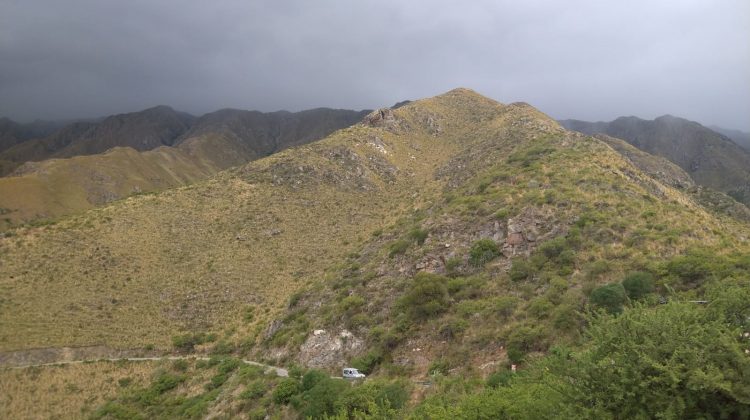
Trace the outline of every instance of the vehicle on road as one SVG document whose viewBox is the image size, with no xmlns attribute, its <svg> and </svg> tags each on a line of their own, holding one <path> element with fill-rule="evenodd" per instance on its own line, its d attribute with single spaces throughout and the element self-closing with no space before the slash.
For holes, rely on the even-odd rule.
<svg viewBox="0 0 750 420">
<path fill-rule="evenodd" d="M 365 374 L 359 372 L 358 369 L 354 368 L 344 368 L 342 372 L 342 374 L 343 378 L 356 379 L 358 379 L 365 378 Z"/>
</svg>

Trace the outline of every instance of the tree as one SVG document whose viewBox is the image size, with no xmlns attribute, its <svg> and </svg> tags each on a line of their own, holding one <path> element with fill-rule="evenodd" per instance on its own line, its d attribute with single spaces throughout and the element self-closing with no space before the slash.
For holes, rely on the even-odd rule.
<svg viewBox="0 0 750 420">
<path fill-rule="evenodd" d="M 688 303 L 671 303 L 653 308 L 639 306 L 618 316 L 605 316 L 595 320 L 588 330 L 589 342 L 586 350 L 569 357 L 559 357 L 548 367 L 553 374 L 546 379 L 552 387 L 564 389 L 568 402 L 578 407 L 591 407 L 598 417 L 639 418 L 750 418 L 750 358 L 744 352 L 738 341 L 738 329 L 724 319 L 716 316 L 703 307 Z"/>
<path fill-rule="evenodd" d="M 654 279 L 651 273 L 637 271 L 628 274 L 622 282 L 622 284 L 627 293 L 628 297 L 634 300 L 637 300 L 652 292 L 654 288 Z"/>
<path fill-rule="evenodd" d="M 624 304 L 627 303 L 627 296 L 623 285 L 617 283 L 605 285 L 593 290 L 590 296 L 590 302 L 597 306 L 605 309 L 610 313 L 620 313 Z"/>
</svg>

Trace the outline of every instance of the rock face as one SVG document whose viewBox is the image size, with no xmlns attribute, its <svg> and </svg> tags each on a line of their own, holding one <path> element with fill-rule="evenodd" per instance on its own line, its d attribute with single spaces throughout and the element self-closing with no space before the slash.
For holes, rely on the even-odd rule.
<svg viewBox="0 0 750 420">
<path fill-rule="evenodd" d="M 373 127 L 383 127 L 389 129 L 394 129 L 398 127 L 398 122 L 391 108 L 382 108 L 374 111 L 365 116 L 363 120 L 363 124 Z"/>
<path fill-rule="evenodd" d="M 556 223 L 536 208 L 532 207 L 527 207 L 520 214 L 515 217 L 508 219 L 507 224 L 508 237 L 502 245 L 502 253 L 507 257 L 524 256 L 528 257 L 535 248 L 537 244 L 561 235 L 565 233 L 562 225 Z"/>
<path fill-rule="evenodd" d="M 325 330 L 313 330 L 300 348 L 299 361 L 305 366 L 315 368 L 320 368 L 341 367 L 347 364 L 352 355 L 356 354 L 362 350 L 364 345 L 363 341 L 347 330 L 343 330 L 336 334 Z"/>
</svg>

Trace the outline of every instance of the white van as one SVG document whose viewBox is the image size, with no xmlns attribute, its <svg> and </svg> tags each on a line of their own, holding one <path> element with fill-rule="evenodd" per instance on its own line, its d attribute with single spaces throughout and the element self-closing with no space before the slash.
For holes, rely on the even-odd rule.
<svg viewBox="0 0 750 420">
<path fill-rule="evenodd" d="M 344 368 L 342 372 L 343 379 L 344 378 L 352 378 L 357 379 L 366 377 L 365 376 L 365 375 L 359 372 L 357 369 L 353 368 Z"/>
</svg>

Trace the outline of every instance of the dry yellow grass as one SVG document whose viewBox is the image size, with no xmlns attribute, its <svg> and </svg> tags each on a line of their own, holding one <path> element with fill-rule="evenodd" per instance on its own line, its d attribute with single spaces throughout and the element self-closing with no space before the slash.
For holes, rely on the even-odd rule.
<svg viewBox="0 0 750 420">
<path fill-rule="evenodd" d="M 115 347 L 168 346 L 172 335 L 182 331 L 212 331 L 256 327 L 242 324 L 242 310 L 257 306 L 255 325 L 262 325 L 283 308 L 288 297 L 303 284 L 322 279 L 326 270 L 379 229 L 437 196 L 444 182 L 435 178 L 433 173 L 471 138 L 473 120 L 489 121 L 503 111 L 503 106 L 473 93 L 459 91 L 413 104 L 396 111 L 396 126 L 389 128 L 360 125 L 340 131 L 318 143 L 291 149 L 196 185 L 149 196 L 134 197 L 45 227 L 18 230 L 15 237 L 0 239 L 0 290 L 4 296 L 0 309 L 0 350 L 67 345 L 103 344 Z"/>
<path fill-rule="evenodd" d="M 59 419 L 84 418 L 103 403 L 118 394 L 123 384 L 144 385 L 149 383 L 152 373 L 161 362 L 97 362 L 93 363 L 18 369 L 0 369 L 0 419 Z"/>
</svg>

